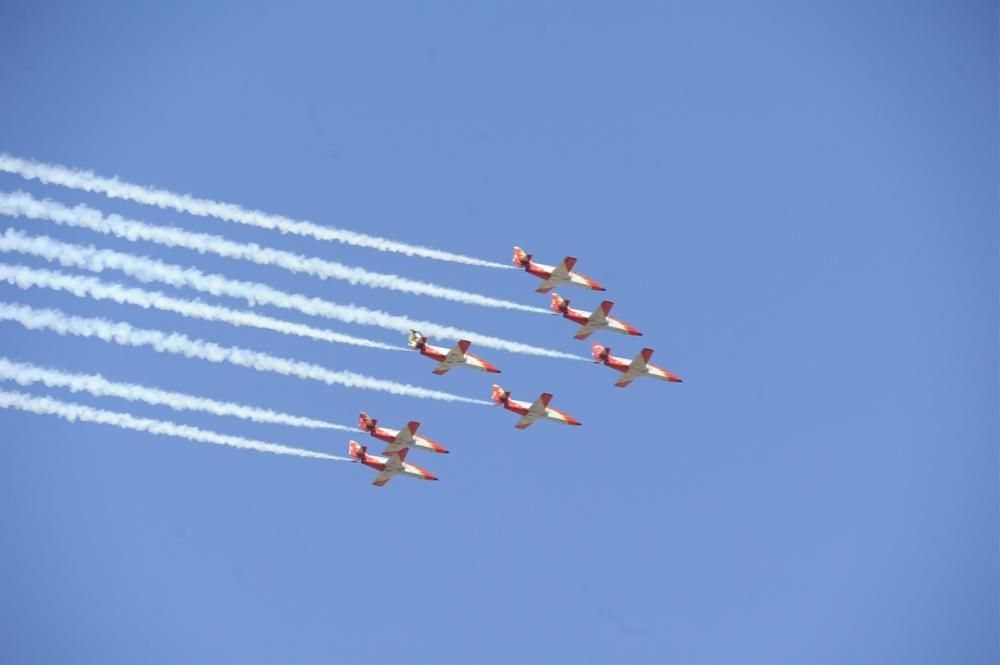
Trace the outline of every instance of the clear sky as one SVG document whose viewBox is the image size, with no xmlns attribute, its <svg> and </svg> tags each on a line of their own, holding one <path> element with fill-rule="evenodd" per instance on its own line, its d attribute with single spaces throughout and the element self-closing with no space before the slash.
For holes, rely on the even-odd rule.
<svg viewBox="0 0 1000 665">
<path fill-rule="evenodd" d="M 477 349 L 504 370 L 501 383 L 522 400 L 550 390 L 555 404 L 585 422 L 579 429 L 540 423 L 523 432 L 503 410 L 363 392 L 0 324 L 3 357 L 352 424 L 362 409 L 397 427 L 414 418 L 451 456 L 410 455 L 441 478 L 437 484 L 398 479 L 379 490 L 362 466 L 259 454 L 9 411 L 0 413 L 0 658 L 4 663 L 812 663 L 994 663 L 998 662 L 998 199 L 997 6 L 994 2 L 438 3 L 57 3 L 13 1 L 0 3 L 0 151 L 505 263 L 517 243 L 548 263 L 573 254 L 581 271 L 606 285 L 620 317 L 645 331 L 645 337 L 595 336 L 626 357 L 648 344 L 684 384 L 641 382 L 619 391 L 612 370 L 584 363 Z M 6 226 L 139 254 L 587 356 L 568 321 L 375 290 L 23 220 L 1 219 Z M 0 299 L 133 323 L 484 399 L 493 377 L 462 370 L 437 378 L 427 358 L 339 346 L 4 285 Z M 0 175 L 0 188 L 300 252 L 545 307 L 528 274 L 389 255 L 186 215 Z M 33 386 L 28 392 L 344 455 L 351 434 L 252 423 Z M 404 336 L 261 307 L 260 312 L 402 345 Z M 577 307 L 592 309 L 600 295 L 563 289 Z M 38 260 L 10 254 L 2 261 L 42 266 Z"/>
</svg>

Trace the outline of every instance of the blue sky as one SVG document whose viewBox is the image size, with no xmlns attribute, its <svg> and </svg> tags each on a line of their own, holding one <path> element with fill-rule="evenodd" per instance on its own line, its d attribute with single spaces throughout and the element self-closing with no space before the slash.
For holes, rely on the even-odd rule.
<svg viewBox="0 0 1000 665">
<path fill-rule="evenodd" d="M 554 404 L 584 420 L 581 429 L 542 424 L 517 432 L 513 415 L 496 409 L 350 390 L 0 324 L 5 357 L 352 424 L 362 408 L 392 427 L 414 418 L 451 456 L 412 455 L 442 479 L 434 484 L 398 479 L 379 491 L 364 467 L 239 451 L 16 412 L 1 412 L 0 660 L 11 663 L 278 662 L 994 663 L 998 660 L 997 312 L 997 9 L 995 3 L 633 3 L 616 8 L 594 3 L 344 3 L 333 8 L 301 3 L 174 3 L 160 8 L 123 3 L 6 2 L 0 5 L 0 150 L 276 213 L 504 262 L 518 243 L 548 263 L 570 253 L 646 337 L 595 336 L 626 357 L 648 343 L 658 362 L 686 379 L 680 386 L 640 381 L 622 392 L 606 367 L 481 349 L 517 399 L 555 392 Z M 567 321 L 374 290 L 6 217 L 5 225 L 164 260 L 586 355 Z M 485 399 L 492 377 L 459 371 L 437 378 L 417 355 L 354 349 L 3 285 L 0 299 L 119 320 Z M 548 305 L 529 275 L 390 255 L 141 206 L 0 175 L 0 188 L 300 252 L 530 304 Z M 263 425 L 33 387 L 26 391 L 340 455 L 351 435 Z M 262 308 L 277 316 L 403 345 L 404 336 Z M 590 310 L 601 297 L 563 289 L 574 305 Z"/>
</svg>

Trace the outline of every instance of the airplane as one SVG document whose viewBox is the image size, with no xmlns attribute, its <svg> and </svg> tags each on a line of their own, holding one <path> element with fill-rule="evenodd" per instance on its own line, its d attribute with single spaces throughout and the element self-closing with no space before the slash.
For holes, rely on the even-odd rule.
<svg viewBox="0 0 1000 665">
<path fill-rule="evenodd" d="M 424 437 L 415 435 L 420 423 L 416 421 L 410 421 L 404 429 L 398 430 L 378 427 L 377 420 L 368 416 L 365 412 L 361 412 L 359 418 L 359 429 L 388 444 L 383 454 L 388 454 L 411 447 L 437 453 L 450 453 L 447 449 Z"/>
<path fill-rule="evenodd" d="M 432 373 L 439 375 L 443 375 L 455 367 L 463 366 L 482 371 L 500 374 L 500 370 L 493 365 L 479 357 L 467 352 L 471 343 L 466 340 L 460 340 L 450 351 L 441 347 L 437 347 L 427 344 L 427 337 L 423 336 L 416 330 L 410 330 L 408 345 L 424 355 L 440 362 Z"/>
<path fill-rule="evenodd" d="M 589 315 L 584 311 L 571 308 L 569 300 L 563 298 L 556 293 L 552 293 L 551 300 L 551 309 L 558 314 L 582 326 L 574 335 L 575 339 L 583 340 L 588 338 L 592 333 L 602 328 L 615 332 L 641 337 L 642 333 L 635 328 L 617 319 L 608 316 L 614 304 L 612 301 L 604 301 Z"/>
<path fill-rule="evenodd" d="M 555 287 L 564 284 L 572 285 L 591 290 L 602 291 L 606 290 L 603 286 L 579 273 L 571 272 L 577 260 L 573 257 L 566 257 L 560 265 L 555 267 L 532 262 L 533 256 L 524 252 L 520 247 L 514 247 L 513 263 L 517 266 L 522 267 L 530 274 L 544 280 L 543 284 L 535 290 L 540 293 L 546 293 Z"/>
<path fill-rule="evenodd" d="M 510 391 L 505 391 L 498 385 L 493 385 L 492 390 L 492 400 L 506 409 L 521 415 L 523 417 L 515 424 L 515 428 L 524 429 L 539 419 L 550 420 L 561 424 L 579 426 L 580 422 L 568 414 L 548 406 L 553 394 L 544 393 L 533 403 L 524 402 L 510 399 Z"/>
<path fill-rule="evenodd" d="M 653 349 L 645 348 L 630 362 L 626 359 L 612 356 L 610 355 L 611 349 L 595 343 L 592 348 L 592 353 L 596 363 L 605 365 L 625 374 L 614 385 L 622 388 L 626 387 L 637 378 L 648 377 L 671 382 L 682 382 L 681 378 L 662 368 L 648 363 L 653 353 Z"/>
<path fill-rule="evenodd" d="M 372 485 L 382 487 L 396 475 L 403 475 L 425 480 L 439 480 L 435 476 L 421 468 L 404 461 L 410 448 L 404 448 L 393 453 L 387 457 L 371 455 L 367 454 L 367 447 L 351 440 L 349 444 L 349 453 L 352 458 L 363 464 L 379 471 Z"/>
</svg>

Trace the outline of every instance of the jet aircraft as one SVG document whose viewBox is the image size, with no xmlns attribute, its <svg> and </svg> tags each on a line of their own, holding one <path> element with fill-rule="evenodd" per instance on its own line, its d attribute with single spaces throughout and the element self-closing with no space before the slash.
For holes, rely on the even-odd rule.
<svg viewBox="0 0 1000 665">
<path fill-rule="evenodd" d="M 438 480 L 438 478 L 422 468 L 404 461 L 410 448 L 403 448 L 391 454 L 387 457 L 369 455 L 366 447 L 352 440 L 349 444 L 349 453 L 352 458 L 363 464 L 379 471 L 372 485 L 383 486 L 397 475 L 409 476 L 423 480 Z"/>
<path fill-rule="evenodd" d="M 604 301 L 589 315 L 584 311 L 571 308 L 569 300 L 563 298 L 555 293 L 551 294 L 551 308 L 555 313 L 560 314 L 567 319 L 581 325 L 574 336 L 575 339 L 584 340 L 597 330 L 604 329 L 615 332 L 636 336 L 643 335 L 637 329 L 617 319 L 608 316 L 614 304 L 612 301 Z"/>
<path fill-rule="evenodd" d="M 427 337 L 422 335 L 416 330 L 410 330 L 408 345 L 422 354 L 435 360 L 439 363 L 432 372 L 437 375 L 443 375 L 455 367 L 463 366 L 480 371 L 495 373 L 500 373 L 500 370 L 490 363 L 479 357 L 467 352 L 471 344 L 468 340 L 460 340 L 451 350 L 447 350 L 442 347 L 436 347 L 427 343 Z"/>
<path fill-rule="evenodd" d="M 631 362 L 624 358 L 615 357 L 610 355 L 611 349 L 595 343 L 592 348 L 592 354 L 596 363 L 603 364 L 625 374 L 613 385 L 625 388 L 637 378 L 646 377 L 672 382 L 682 383 L 681 378 L 664 369 L 649 363 L 653 350 L 645 347 Z"/>
<path fill-rule="evenodd" d="M 364 411 L 359 414 L 359 428 L 389 445 L 382 453 L 389 454 L 410 447 L 436 453 L 446 453 L 450 452 L 442 446 L 422 436 L 415 434 L 420 425 L 419 421 L 411 421 L 401 430 L 379 427 L 376 419 L 370 417 Z"/>
<path fill-rule="evenodd" d="M 492 400 L 506 409 L 523 416 L 515 425 L 516 428 L 525 429 L 537 420 L 544 419 L 562 424 L 578 426 L 582 424 L 570 415 L 549 406 L 552 394 L 544 393 L 533 403 L 524 402 L 511 399 L 509 391 L 505 391 L 498 385 L 492 385 Z"/>
<path fill-rule="evenodd" d="M 591 290 L 602 291 L 606 290 L 603 286 L 579 273 L 571 272 L 577 260 L 573 257 L 566 257 L 560 265 L 552 266 L 536 263 L 532 261 L 533 256 L 524 252 L 520 247 L 514 247 L 513 263 L 517 266 L 524 268 L 526 272 L 545 281 L 535 290 L 540 293 L 545 293 L 557 286 L 564 284 L 572 285 Z"/>
</svg>

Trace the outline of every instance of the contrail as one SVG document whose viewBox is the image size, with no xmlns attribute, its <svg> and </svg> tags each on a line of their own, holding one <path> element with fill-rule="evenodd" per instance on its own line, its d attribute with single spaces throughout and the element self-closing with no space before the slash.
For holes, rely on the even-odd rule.
<svg viewBox="0 0 1000 665">
<path fill-rule="evenodd" d="M 326 260 L 261 246 L 255 243 L 240 243 L 227 240 L 220 236 L 191 232 L 175 227 L 158 226 L 123 218 L 117 214 L 105 215 L 99 211 L 81 204 L 71 208 L 50 200 L 39 200 L 24 192 L 0 193 L 0 214 L 31 219 L 42 219 L 112 235 L 133 241 L 143 240 L 171 247 L 181 247 L 195 251 L 282 268 L 291 272 L 308 274 L 321 279 L 335 279 L 372 288 L 382 288 L 480 306 L 543 313 L 549 313 L 544 309 L 410 279 L 393 274 L 379 273 Z"/>
<path fill-rule="evenodd" d="M 469 265 L 506 269 L 514 269 L 508 265 L 350 231 L 329 227 L 254 210 L 247 210 L 238 205 L 197 198 L 190 195 L 123 182 L 116 178 L 104 178 L 90 171 L 78 170 L 63 166 L 36 162 L 0 153 L 0 171 L 16 174 L 27 179 L 84 191 L 101 193 L 112 199 L 123 199 L 200 216 L 205 216 L 312 238 L 395 253 Z"/>
<path fill-rule="evenodd" d="M 148 346 L 159 352 L 171 353 L 218 363 L 224 362 L 265 372 L 271 372 L 303 379 L 319 381 L 328 384 L 386 392 L 404 396 L 485 405 L 492 405 L 487 401 L 463 397 L 449 393 L 375 378 L 347 371 L 336 371 L 314 364 L 279 357 L 240 347 L 227 347 L 211 342 L 191 338 L 179 333 L 167 333 L 157 330 L 137 328 L 125 322 L 113 322 L 102 319 L 72 316 L 56 309 L 36 309 L 29 306 L 0 302 L 0 320 L 16 322 L 31 330 L 44 329 L 63 335 L 91 337 L 125 346 L 140 347 Z"/>
<path fill-rule="evenodd" d="M 161 293 L 104 282 L 95 278 L 68 274 L 23 266 L 0 263 L 0 280 L 26 290 L 35 287 L 67 292 L 77 297 L 104 300 L 173 312 L 186 317 L 223 322 L 236 326 L 247 326 L 329 342 L 393 351 L 404 351 L 404 347 L 391 345 L 243 311 L 170 297 Z"/>
<path fill-rule="evenodd" d="M 335 461 L 355 462 L 348 458 L 235 436 L 222 434 L 211 431 L 167 421 L 136 417 L 126 413 L 96 409 L 81 404 L 60 401 L 47 397 L 38 397 L 18 392 L 0 391 L 0 408 L 16 409 L 42 415 L 54 415 L 71 422 L 80 421 L 109 425 L 125 429 L 181 438 L 193 441 L 234 447 L 276 454 Z"/>
<path fill-rule="evenodd" d="M 62 242 L 46 236 L 29 236 L 18 230 L 8 228 L 0 238 L 0 252 L 18 252 L 42 258 L 65 266 L 99 273 L 105 270 L 118 270 L 142 282 L 160 282 L 179 288 L 189 288 L 216 296 L 226 296 L 246 301 L 251 306 L 264 304 L 298 311 L 305 314 L 324 317 L 352 324 L 374 326 L 401 332 L 416 328 L 433 337 L 456 340 L 467 339 L 477 345 L 522 354 L 587 361 L 587 358 L 453 327 L 391 314 L 354 305 L 343 305 L 319 298 L 280 291 L 262 283 L 230 279 L 224 276 L 121 252 Z"/>
<path fill-rule="evenodd" d="M 98 374 L 76 374 L 14 361 L 0 356 L 0 380 L 14 381 L 24 387 L 39 382 L 48 387 L 66 388 L 73 392 L 84 391 L 98 397 L 113 397 L 165 406 L 178 411 L 198 411 L 221 416 L 230 416 L 255 422 L 287 425 L 295 427 L 338 430 L 352 432 L 357 429 L 321 420 L 287 414 L 267 409 L 226 402 L 129 383 L 113 382 Z"/>
</svg>

